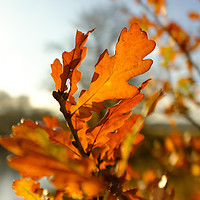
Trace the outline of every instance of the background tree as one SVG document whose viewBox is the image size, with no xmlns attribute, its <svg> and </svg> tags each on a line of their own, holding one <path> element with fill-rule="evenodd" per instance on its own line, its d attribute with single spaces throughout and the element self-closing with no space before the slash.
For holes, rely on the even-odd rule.
<svg viewBox="0 0 200 200">
<path fill-rule="evenodd" d="M 132 8 L 135 4 L 124 5 L 123 10 L 129 17 L 128 24 L 138 23 L 146 31 L 150 34 L 150 37 L 156 40 L 158 55 L 158 63 L 155 67 L 158 72 L 153 73 L 154 77 L 151 90 L 146 92 L 150 94 L 157 88 L 163 88 L 166 98 L 169 99 L 167 104 L 161 104 L 163 115 L 167 116 L 169 121 L 168 134 L 163 137 L 158 125 L 156 127 L 158 134 L 157 136 L 149 131 L 145 134 L 147 138 L 146 142 L 152 140 L 152 143 L 146 144 L 147 150 L 143 150 L 143 156 L 148 152 L 158 159 L 158 163 L 160 170 L 163 166 L 173 180 L 177 198 L 184 199 L 188 199 L 192 198 L 196 199 L 199 194 L 200 176 L 200 154 L 198 146 L 200 139 L 200 119 L 198 116 L 198 110 L 200 110 L 200 100 L 199 96 L 200 88 L 200 67 L 199 63 L 200 41 L 199 29 L 200 15 L 198 11 L 191 11 L 188 13 L 184 13 L 190 21 L 188 27 L 183 23 L 181 24 L 171 19 L 168 13 L 168 5 L 169 1 L 161 0 L 150 0 L 146 1 L 140 0 L 136 1 L 138 7 L 142 11 L 138 14 L 133 13 Z M 187 190 L 183 193 L 184 186 L 181 183 L 185 179 L 190 180 L 190 185 L 193 181 L 192 187 L 189 185 L 186 186 Z M 150 139 L 148 134 L 155 135 Z M 192 195 L 193 192 L 198 195 Z M 187 126 L 185 124 L 191 124 Z"/>
</svg>

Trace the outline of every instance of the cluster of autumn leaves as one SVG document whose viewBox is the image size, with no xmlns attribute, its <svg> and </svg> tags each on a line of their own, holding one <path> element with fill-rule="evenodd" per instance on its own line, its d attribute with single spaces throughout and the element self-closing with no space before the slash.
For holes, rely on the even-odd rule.
<svg viewBox="0 0 200 200">
<path fill-rule="evenodd" d="M 75 48 L 70 52 L 64 52 L 62 64 L 57 58 L 51 66 L 56 89 L 53 93 L 54 98 L 58 101 L 62 113 L 68 125 L 68 129 L 64 130 L 55 117 L 44 117 L 43 121 L 37 124 L 28 120 L 23 121 L 22 123 L 13 127 L 13 133 L 9 138 L 3 137 L 0 141 L 2 145 L 15 155 L 9 157 L 8 164 L 17 171 L 24 177 L 20 180 L 14 181 L 13 188 L 18 196 L 22 196 L 26 199 L 56 199 L 56 200 L 68 198 L 75 199 L 93 199 L 97 198 L 112 199 L 140 199 L 137 195 L 137 189 L 130 184 L 133 177 L 132 169 L 129 165 L 128 160 L 135 146 L 142 141 L 144 137 L 138 132 L 142 129 L 144 118 L 152 112 L 158 99 L 162 96 L 162 92 L 155 93 L 148 101 L 143 111 L 143 115 L 139 114 L 133 114 L 132 108 L 136 106 L 142 99 L 144 95 L 139 92 L 145 88 L 149 81 L 149 79 L 137 87 L 128 83 L 131 78 L 143 73 L 149 69 L 152 63 L 150 59 L 143 60 L 155 47 L 155 42 L 148 39 L 146 33 L 142 31 L 137 24 L 133 24 L 128 31 L 125 27 L 122 31 L 116 46 L 116 52 L 114 56 L 110 57 L 107 50 L 102 53 L 95 67 L 95 71 L 89 89 L 81 92 L 77 102 L 73 96 L 77 89 L 77 84 L 81 78 L 81 73 L 78 68 L 85 57 L 87 48 L 84 46 L 87 40 L 88 36 L 93 30 L 85 34 L 77 30 Z M 116 99 L 120 101 L 117 104 L 107 109 L 105 116 L 93 127 L 89 127 L 87 122 L 91 119 L 92 115 L 91 111 L 99 112 L 106 107 L 102 102 L 109 99 Z M 49 177 L 49 180 L 56 186 L 56 194 L 51 194 L 41 188 L 38 182 L 34 182 L 43 177 Z"/>
<path fill-rule="evenodd" d="M 188 109 L 185 101 L 185 97 L 197 104 L 195 97 L 190 89 L 195 87 L 193 70 L 199 71 L 189 54 L 199 46 L 200 41 L 198 37 L 191 38 L 180 26 L 173 22 L 164 25 L 159 19 L 165 16 L 166 5 L 164 0 L 149 0 L 148 5 L 153 8 L 153 13 L 141 0 L 136 1 L 154 16 L 156 20 L 150 20 L 144 13 L 141 17 L 131 16 L 129 30 L 123 29 L 116 45 L 115 55 L 111 57 L 106 49 L 99 57 L 89 89 L 81 91 L 77 101 L 74 96 L 77 91 L 77 85 L 81 79 L 82 74 L 78 69 L 86 55 L 88 49 L 84 46 L 89 36 L 94 30 L 89 31 L 85 34 L 77 30 L 75 48 L 70 52 L 63 52 L 61 62 L 57 58 L 51 66 L 52 71 L 51 75 L 55 83 L 56 91 L 53 92 L 53 96 L 59 103 L 61 112 L 66 120 L 67 128 L 63 128 L 55 117 L 44 117 L 42 122 L 36 123 L 29 120 L 22 121 L 19 125 L 13 126 L 12 134 L 9 138 L 5 137 L 0 138 L 0 144 L 14 154 L 8 158 L 8 164 L 22 175 L 22 179 L 14 181 L 13 186 L 17 196 L 22 196 L 26 200 L 35 199 L 39 200 L 88 199 L 102 199 L 106 200 L 123 199 L 142 200 L 143 194 L 132 182 L 137 177 L 136 173 L 128 162 L 140 142 L 145 138 L 139 133 L 143 126 L 145 118 L 152 113 L 158 100 L 163 96 L 163 92 L 159 91 L 147 98 L 141 114 L 135 114 L 132 109 L 145 97 L 141 92 L 148 84 L 150 80 L 146 80 L 139 86 L 135 86 L 128 83 L 130 79 L 144 73 L 149 70 L 152 64 L 152 59 L 144 59 L 155 47 L 155 42 L 148 39 L 146 34 L 140 27 L 146 31 L 153 30 L 153 39 L 159 40 L 166 34 L 175 42 L 171 46 L 172 40 L 169 40 L 169 44 L 160 47 L 160 53 L 163 58 L 162 65 L 169 72 L 173 69 L 176 58 L 180 55 L 185 55 L 187 68 L 190 76 L 178 80 L 178 87 L 174 88 L 168 80 L 156 80 L 156 84 L 160 83 L 165 92 L 172 92 L 175 101 L 164 111 L 169 117 L 171 125 L 176 126 L 171 114 L 178 111 L 191 120 L 188 116 Z M 185 138 L 175 131 L 165 139 L 164 146 L 158 145 L 153 151 L 153 155 L 159 159 L 161 163 L 179 168 L 189 167 L 194 176 L 200 176 L 199 158 L 199 139 L 189 135 Z M 162 199 L 169 200 L 173 198 L 173 193 L 166 192 L 167 178 L 166 173 L 158 179 L 154 171 L 148 170 L 144 176 L 144 183 L 150 186 L 150 197 L 154 199 Z M 45 176 L 55 187 L 55 192 L 50 192 L 42 188 L 38 180 Z M 88 124 L 94 112 L 99 113 L 106 109 L 106 113 L 98 123 L 90 128 Z M 104 100 L 114 100 L 118 102 L 114 106 L 105 108 Z M 191 19 L 199 19 L 199 14 L 190 12 Z M 193 155 L 187 156 L 186 147 L 192 149 Z M 193 156 L 194 160 L 189 159 Z"/>
</svg>

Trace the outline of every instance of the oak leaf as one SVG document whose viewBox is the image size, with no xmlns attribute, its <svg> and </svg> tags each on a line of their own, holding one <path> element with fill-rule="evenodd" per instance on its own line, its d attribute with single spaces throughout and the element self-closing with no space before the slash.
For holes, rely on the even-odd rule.
<svg viewBox="0 0 200 200">
<path fill-rule="evenodd" d="M 63 129 L 58 120 L 56 117 L 50 117 L 46 116 L 42 118 L 45 124 L 48 128 L 46 128 L 47 133 L 48 131 L 49 136 L 49 140 L 54 143 L 62 145 L 69 149 L 74 155 L 74 157 L 78 157 L 80 156 L 78 151 L 73 144 L 71 138 L 71 132 L 69 130 L 67 131 Z M 46 126 L 42 127 L 45 128 L 45 127 Z"/>
<path fill-rule="evenodd" d="M 36 192 L 40 190 L 40 184 L 39 182 L 37 183 L 31 179 L 29 180 L 26 179 L 28 178 L 23 178 L 19 180 L 15 180 L 13 183 L 12 189 L 16 191 L 16 195 L 22 197 L 24 197 L 24 200 L 43 200 L 44 194 L 43 196 L 38 193 L 40 192 Z M 48 198 L 49 200 L 49 197 Z"/>
<path fill-rule="evenodd" d="M 129 157 L 133 146 L 134 141 L 136 144 L 142 140 L 142 135 L 137 138 L 139 132 L 143 126 L 145 118 L 153 112 L 158 101 L 163 95 L 163 93 L 161 89 L 159 92 L 157 92 L 150 97 L 148 99 L 143 107 L 142 114 L 144 115 L 136 115 L 137 117 L 132 125 L 128 124 L 127 123 L 126 130 L 126 136 L 122 143 L 120 147 L 121 151 L 121 161 L 120 159 L 117 163 L 117 176 L 120 177 L 124 174 L 127 166 Z M 132 119 L 134 117 L 133 115 Z"/>
<path fill-rule="evenodd" d="M 128 132 L 126 128 L 128 123 L 128 128 L 132 123 L 132 127 L 135 122 L 136 117 L 137 118 L 135 114 L 130 121 L 129 119 L 132 115 L 132 111 L 131 109 L 137 105 L 142 99 L 144 95 L 139 92 L 144 89 L 148 84 L 150 80 L 151 79 L 149 79 L 144 82 L 138 87 L 138 94 L 133 97 L 134 98 L 120 100 L 120 102 L 112 107 L 110 107 L 105 115 L 99 123 L 93 128 L 88 129 L 86 133 L 90 139 L 89 145 L 88 147 L 90 151 L 94 149 L 97 147 L 101 147 L 101 157 L 105 162 L 105 159 L 107 163 L 111 161 L 112 163 L 115 159 L 116 153 L 121 143 L 125 137 L 127 133 Z"/>
<path fill-rule="evenodd" d="M 51 75 L 55 83 L 55 86 L 56 90 L 61 90 L 61 86 L 62 82 L 60 77 L 63 72 L 63 67 L 59 60 L 57 58 L 51 66 L 52 71 Z M 65 89 L 66 91 L 66 88 Z"/>
<path fill-rule="evenodd" d="M 72 114 L 79 110 L 81 106 L 91 109 L 95 109 L 101 111 L 102 107 L 100 109 L 94 104 L 102 102 L 109 99 L 120 99 L 131 98 L 137 94 L 137 87 L 128 83 L 130 79 L 141 74 L 145 72 L 149 69 L 152 64 L 152 60 L 148 59 L 144 60 L 142 59 L 155 49 L 155 42 L 148 39 L 146 33 L 142 31 L 137 24 L 133 24 L 128 31 L 125 27 L 121 33 L 116 47 L 115 56 L 110 57 L 107 50 L 102 53 L 95 67 L 95 71 L 91 82 L 89 90 L 82 92 L 80 96 L 76 105 L 72 105 L 70 109 L 71 114 Z"/>
<path fill-rule="evenodd" d="M 100 147 L 106 143 L 109 139 L 108 134 L 110 133 L 114 135 L 113 140 L 118 134 L 113 133 L 116 131 L 121 127 L 123 126 L 126 120 L 130 117 L 132 113 L 131 109 L 135 106 L 140 102 L 144 95 L 140 93 L 130 99 L 125 99 L 118 103 L 118 104 L 114 106 L 109 108 L 106 114 L 102 120 L 93 128 L 88 130 L 87 134 L 91 140 L 93 147 Z M 116 143 L 120 144 L 120 140 Z"/>
<path fill-rule="evenodd" d="M 136 115 L 131 118 L 122 131 L 124 132 L 124 136 L 123 139 L 124 139 L 120 147 L 121 151 L 121 161 L 120 159 L 117 163 L 117 176 L 119 177 L 123 175 L 125 171 L 128 164 L 128 160 L 134 143 L 134 141 L 136 145 L 139 140 L 139 142 L 144 139 L 143 135 L 140 135 L 138 139 L 137 137 L 137 141 L 136 138 L 139 132 L 143 126 L 144 121 L 144 117 L 141 116 L 143 115 Z"/>
<path fill-rule="evenodd" d="M 146 103 L 143 107 L 143 108 L 142 112 L 144 117 L 148 116 L 148 115 L 152 114 L 159 100 L 164 96 L 164 92 L 161 90 L 155 93 L 146 100 Z"/>
<path fill-rule="evenodd" d="M 57 58 L 51 66 L 52 71 L 51 75 L 55 83 L 56 90 L 62 91 L 63 92 L 67 90 L 68 89 L 66 85 L 66 83 L 68 79 L 70 80 L 69 97 L 69 98 L 76 92 L 77 88 L 76 84 L 80 81 L 82 75 L 80 71 L 78 71 L 78 68 L 85 57 L 86 56 L 87 48 L 85 47 L 84 46 L 87 40 L 88 36 L 90 32 L 94 32 L 93 31 L 94 30 L 89 31 L 85 34 L 79 31 L 77 31 L 75 48 L 70 52 L 63 52 L 62 57 L 63 63 L 62 65 L 58 59 Z"/>
<path fill-rule="evenodd" d="M 96 164 L 90 159 L 75 160 L 73 155 L 71 151 L 62 144 L 58 144 L 52 143 L 49 139 L 48 128 L 42 128 L 45 126 L 42 124 L 35 124 L 30 121 L 25 121 L 24 123 L 13 127 L 14 134 L 10 138 L 4 137 L 0 139 L 1 144 L 16 155 L 9 157 L 8 164 L 13 168 L 17 170 L 22 176 L 32 178 L 34 181 L 45 176 L 48 177 L 52 177 L 51 182 L 59 189 L 65 189 L 68 185 L 73 184 L 78 184 L 79 188 L 85 190 L 89 191 L 85 186 L 84 182 L 97 185 L 99 190 L 103 190 L 102 182 L 100 178 L 93 177 L 91 173 Z"/>
</svg>

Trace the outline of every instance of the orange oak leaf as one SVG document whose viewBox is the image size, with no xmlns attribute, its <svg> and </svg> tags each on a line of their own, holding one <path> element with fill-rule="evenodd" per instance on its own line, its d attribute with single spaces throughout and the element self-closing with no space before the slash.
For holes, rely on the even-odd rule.
<svg viewBox="0 0 200 200">
<path fill-rule="evenodd" d="M 49 198 L 48 194 L 49 193 L 44 190 L 40 188 L 40 184 L 39 182 L 37 183 L 33 180 L 31 179 L 27 180 L 27 178 L 23 178 L 19 180 L 15 180 L 13 183 L 12 189 L 16 191 L 16 195 L 20 197 L 24 197 L 24 200 L 43 200 L 45 197 L 49 199 L 49 200 L 53 198 Z M 46 192 L 43 192 L 44 191 Z"/>
<path fill-rule="evenodd" d="M 55 196 L 54 195 L 54 200 L 63 200 L 63 195 L 66 193 L 62 190 L 57 190 Z"/>
<path fill-rule="evenodd" d="M 142 99 L 144 95 L 140 93 L 139 92 L 144 89 L 147 85 L 149 83 L 150 79 L 149 79 L 144 82 L 138 87 L 138 94 L 132 98 L 128 99 L 121 100 L 120 102 L 112 107 L 110 107 L 105 115 L 99 123 L 93 128 L 88 129 L 86 134 L 87 134 L 90 139 L 90 141 L 88 147 L 88 151 L 92 151 L 91 150 L 96 148 L 97 147 L 103 147 L 103 149 L 100 153 L 105 152 L 103 154 L 108 151 L 110 152 L 109 154 L 106 159 L 110 159 L 111 158 L 107 158 L 113 156 L 113 161 L 114 159 L 114 149 L 116 149 L 119 147 L 125 136 L 125 133 L 122 134 L 121 131 L 122 129 L 127 130 L 123 128 L 122 128 L 127 121 L 128 121 L 133 124 L 135 121 L 136 116 L 135 114 L 133 118 L 132 116 L 132 121 L 128 120 L 132 114 L 132 113 L 131 109 L 137 105 Z"/>
<path fill-rule="evenodd" d="M 58 121 L 59 120 L 55 117 L 51 117 L 45 116 L 44 118 L 43 116 L 43 121 L 44 121 L 47 127 L 44 126 L 43 128 L 48 132 L 49 136 L 49 140 L 54 143 L 63 145 L 64 146 L 70 150 L 74 155 L 74 157 L 80 157 L 79 153 L 77 149 L 72 143 L 71 136 L 71 132 L 69 131 L 64 130 Z"/>
<path fill-rule="evenodd" d="M 148 115 L 152 114 L 159 100 L 164 96 L 164 92 L 161 90 L 155 93 L 146 100 L 146 103 L 144 107 L 143 108 L 142 112 L 144 117 L 148 116 Z"/>
<path fill-rule="evenodd" d="M 115 152 L 113 151 L 118 150 L 118 149 L 126 137 L 132 130 L 135 125 L 135 124 L 137 121 L 141 116 L 136 114 L 131 117 L 131 118 L 126 121 L 122 127 L 120 127 L 116 133 L 110 133 L 108 134 L 109 140 L 106 145 L 110 146 L 109 147 L 109 149 L 106 153 L 106 157 L 105 160 L 115 160 Z M 145 137 L 141 134 L 137 133 L 134 138 L 134 139 L 131 144 L 132 146 L 136 145 L 141 142 L 144 138 Z M 138 133 L 143 126 L 143 124 L 139 127 L 141 128 L 138 130 Z"/>
<path fill-rule="evenodd" d="M 75 124 L 76 129 L 77 127 L 76 131 L 77 129 L 77 133 L 79 137 L 79 138 L 84 150 L 86 150 L 88 146 L 89 139 L 87 135 L 86 134 L 87 129 L 88 131 L 88 126 L 86 122 L 84 121 L 86 120 L 81 121 L 83 120 L 77 117 L 74 117 L 73 120 L 73 124 Z"/>
<path fill-rule="evenodd" d="M 142 99 L 144 95 L 140 93 L 130 99 L 125 99 L 120 102 L 116 105 L 110 108 L 109 108 L 107 113 L 104 117 L 98 124 L 98 125 L 93 128 L 88 130 L 87 133 L 92 143 L 93 148 L 94 147 L 100 147 L 106 143 L 109 139 L 108 135 L 109 133 L 113 135 L 114 137 L 118 135 L 119 134 L 113 133 L 118 130 L 118 128 L 122 127 L 127 119 L 131 116 L 132 112 L 131 109 L 137 105 Z M 118 141 L 119 143 L 120 145 L 120 141 Z"/>
<path fill-rule="evenodd" d="M 123 132 L 124 130 L 126 135 L 120 147 L 121 151 L 121 161 L 120 159 L 117 163 L 117 176 L 119 177 L 123 175 L 126 170 L 126 168 L 128 164 L 128 160 L 132 149 L 134 145 L 134 142 L 136 142 L 136 144 L 142 140 L 143 138 L 142 134 L 141 136 L 140 134 L 138 139 L 137 136 L 144 124 L 144 117 L 141 116 L 143 115 L 135 115 L 135 117 L 133 116 L 130 120 L 134 121 L 133 122 L 131 125 L 131 123 L 124 127 Z"/>
<path fill-rule="evenodd" d="M 25 121 L 24 123 L 13 127 L 13 134 L 10 138 L 4 137 L 0 138 L 0 144 L 5 147 L 16 155 L 9 157 L 8 164 L 13 168 L 17 170 L 22 176 L 32 178 L 34 181 L 45 176 L 48 177 L 52 177 L 51 182 L 59 189 L 65 189 L 68 185 L 73 184 L 78 184 L 80 188 L 82 188 L 84 193 L 85 192 L 82 186 L 87 190 L 83 182 L 92 183 L 97 185 L 101 191 L 103 188 L 101 179 L 93 177 L 91 174 L 92 171 L 95 166 L 95 164 L 92 160 L 88 159 L 75 160 L 73 156 L 71 156 L 72 153 L 65 145 L 52 143 L 50 139 L 49 140 L 48 128 L 44 128 L 44 124 L 35 124 L 30 121 Z"/>
<path fill-rule="evenodd" d="M 58 128 L 58 127 L 62 128 L 62 126 L 60 124 L 58 120 L 55 116 L 51 117 L 47 116 L 45 116 L 44 115 L 43 120 L 48 128 L 53 129 Z"/>
<path fill-rule="evenodd" d="M 109 155 L 110 156 L 112 156 L 111 153 L 115 148 L 117 149 L 124 140 L 125 138 L 130 132 L 134 127 L 138 119 L 141 118 L 141 115 L 135 114 L 130 119 L 126 121 L 122 127 L 118 130 L 116 134 L 109 134 L 109 140 L 110 152 L 108 154 L 108 159 L 110 159 Z M 133 142 L 132 140 L 132 145 L 135 145 L 141 142 L 144 138 L 144 136 L 138 133 L 135 136 Z M 139 127 L 138 132 L 139 132 L 143 126 L 143 124 Z"/>
<path fill-rule="evenodd" d="M 51 75 L 55 83 L 55 86 L 56 90 L 61 90 L 61 82 L 62 82 L 60 77 L 63 72 L 63 68 L 62 65 L 58 59 L 57 58 L 51 66 L 52 71 Z M 65 90 L 67 89 L 66 87 Z"/>
<path fill-rule="evenodd" d="M 133 147 L 134 142 L 139 143 L 143 138 L 140 137 L 136 139 L 136 136 L 137 138 L 139 132 L 143 126 L 145 118 L 153 112 L 158 101 L 163 95 L 163 91 L 161 90 L 160 90 L 147 99 L 146 103 L 143 107 L 142 114 L 144 115 L 137 115 L 137 117 L 135 121 L 134 122 L 133 126 L 128 126 L 125 128 L 130 127 L 128 130 L 126 130 L 126 136 L 122 143 L 120 147 L 121 151 L 121 161 L 120 159 L 117 163 L 117 176 L 120 177 L 124 174 L 127 166 L 129 157 L 132 149 Z"/>
<path fill-rule="evenodd" d="M 55 83 L 56 90 L 62 91 L 63 92 L 67 90 L 68 89 L 66 85 L 66 83 L 68 79 L 70 80 L 69 97 L 70 97 L 76 92 L 77 88 L 76 84 L 80 81 L 82 75 L 80 71 L 78 71 L 78 68 L 85 57 L 86 55 L 87 48 L 85 47 L 84 46 L 87 40 L 89 33 L 94 32 L 94 28 L 93 30 L 89 31 L 85 34 L 79 31 L 77 31 L 75 48 L 70 52 L 63 52 L 62 57 L 63 63 L 62 65 L 58 59 L 57 58 L 51 66 L 52 71 L 51 75 Z"/>
<path fill-rule="evenodd" d="M 116 46 L 116 51 L 114 56 L 110 57 L 107 50 L 102 53 L 96 65 L 95 70 L 90 86 L 89 90 L 82 92 L 80 96 L 76 105 L 71 106 L 70 111 L 72 115 L 74 113 L 82 107 L 85 107 L 90 109 L 95 107 L 95 104 L 103 101 L 109 99 L 120 99 L 131 98 L 137 94 L 137 87 L 128 83 L 130 79 L 145 72 L 149 69 L 152 64 L 152 60 L 148 59 L 144 60 L 142 59 L 155 49 L 155 42 L 148 39 L 146 33 L 140 29 L 140 28 L 137 24 L 133 24 L 128 31 L 125 27 L 121 33 L 118 42 Z M 98 110 L 98 107 L 95 108 Z"/>
<path fill-rule="evenodd" d="M 127 166 L 129 157 L 132 149 L 133 147 L 134 142 L 136 142 L 136 144 L 142 140 L 143 138 L 139 134 L 139 138 L 137 138 L 139 132 L 143 126 L 145 118 L 153 112 L 158 101 L 163 95 L 162 89 L 151 96 L 146 102 L 146 103 L 143 108 L 142 113 L 144 115 L 135 115 L 136 117 L 135 119 L 133 118 L 134 116 L 129 120 L 135 120 L 132 126 L 131 127 L 129 123 L 125 128 L 128 129 L 124 132 L 126 132 L 126 135 L 120 147 L 121 151 L 121 161 L 120 159 L 117 163 L 117 176 L 120 177 L 124 174 Z"/>
<path fill-rule="evenodd" d="M 137 131 L 133 133 L 134 137 L 131 139 L 129 138 L 126 148 L 126 150 L 128 146 L 129 152 L 129 153 L 133 150 L 135 146 L 141 142 L 144 138 L 144 136 L 143 135 L 138 133 L 141 129 L 143 126 L 143 120 L 139 127 L 136 126 L 138 125 L 137 121 L 142 119 L 142 115 L 134 114 L 132 117 L 125 121 L 125 122 L 116 132 L 108 133 L 107 136 L 107 141 L 100 147 L 102 148 L 94 148 L 93 152 L 92 153 L 94 157 L 97 161 L 99 160 L 101 161 L 100 166 L 101 169 L 105 169 L 107 165 L 113 165 L 115 164 L 117 159 L 121 157 L 120 147 L 124 144 L 123 143 L 124 139 L 128 137 L 126 136 L 132 135 L 132 131 Z"/>
</svg>

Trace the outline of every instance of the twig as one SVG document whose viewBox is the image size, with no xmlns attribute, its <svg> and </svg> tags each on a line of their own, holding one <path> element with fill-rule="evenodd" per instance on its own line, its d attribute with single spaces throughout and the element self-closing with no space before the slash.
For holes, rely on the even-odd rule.
<svg viewBox="0 0 200 200">
<path fill-rule="evenodd" d="M 57 100 L 60 106 L 60 110 L 62 113 L 66 121 L 67 122 L 71 132 L 75 140 L 76 147 L 81 155 L 82 157 L 86 157 L 87 155 L 84 150 L 78 136 L 77 132 L 74 128 L 71 120 L 72 115 L 71 114 L 67 112 L 66 108 L 65 104 L 66 106 L 66 101 L 62 94 L 58 94 L 60 93 L 55 91 L 53 93 L 53 97 Z"/>
<path fill-rule="evenodd" d="M 176 44 L 181 50 L 185 55 L 185 56 L 187 59 L 188 63 L 190 63 L 197 72 L 200 77 L 200 69 L 196 63 L 194 63 L 192 59 L 190 54 L 187 49 L 182 46 L 177 40 L 170 32 L 166 27 L 167 26 L 164 26 L 160 20 L 150 9 L 146 4 L 141 1 L 140 0 L 140 4 L 152 17 L 153 15 L 153 17 L 156 22 L 160 27 L 162 29 L 174 40 Z"/>
<path fill-rule="evenodd" d="M 199 130 L 200 130 L 200 125 L 196 122 L 186 113 L 182 113 L 183 116 L 193 125 Z"/>
<path fill-rule="evenodd" d="M 171 33 L 163 24 L 160 20 L 149 8 L 146 4 L 141 1 L 140 0 L 140 5 L 152 16 L 160 28 L 162 28 L 169 36 L 170 37 L 174 40 L 176 44 L 180 49 L 182 51 L 186 58 L 188 63 L 196 70 L 199 76 L 200 76 L 200 69 L 196 63 L 194 63 L 191 57 L 191 55 L 188 50 L 177 41 L 177 40 Z M 193 120 L 188 114 L 184 112 L 180 112 L 190 123 L 200 130 L 200 125 Z M 170 74 L 169 69 L 168 67 L 168 73 L 171 80 L 171 76 Z M 172 90 L 173 94 L 175 94 L 173 88 Z"/>
</svg>

